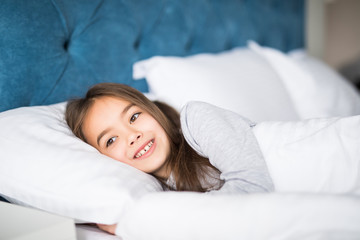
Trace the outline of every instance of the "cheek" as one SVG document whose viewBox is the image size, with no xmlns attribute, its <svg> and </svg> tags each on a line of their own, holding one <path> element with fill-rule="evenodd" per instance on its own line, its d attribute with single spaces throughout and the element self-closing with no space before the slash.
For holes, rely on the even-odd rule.
<svg viewBox="0 0 360 240">
<path fill-rule="evenodd" d="M 159 138 L 160 136 L 162 143 L 163 141 L 164 149 L 165 153 L 168 155 L 170 151 L 170 142 L 168 137 L 164 130 L 160 127 L 159 130 Z"/>
<path fill-rule="evenodd" d="M 127 163 L 128 159 L 127 160 L 126 154 L 123 147 L 122 147 L 118 145 L 114 146 L 110 149 L 105 152 L 103 152 L 103 154 L 117 161 L 124 162 L 122 163 Z"/>
</svg>

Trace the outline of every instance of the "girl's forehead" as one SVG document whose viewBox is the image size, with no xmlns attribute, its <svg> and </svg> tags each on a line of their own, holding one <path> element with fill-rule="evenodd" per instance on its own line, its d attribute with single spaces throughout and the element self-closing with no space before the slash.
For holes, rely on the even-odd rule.
<svg viewBox="0 0 360 240">
<path fill-rule="evenodd" d="M 91 118 L 95 115 L 100 114 L 110 114 L 115 113 L 120 111 L 128 112 L 128 110 L 134 107 L 142 112 L 150 113 L 149 112 L 147 106 L 143 105 L 142 103 L 138 104 L 138 101 L 131 101 L 120 97 L 112 96 L 100 96 L 102 97 L 95 98 L 93 103 L 87 112 L 87 118 Z"/>
<path fill-rule="evenodd" d="M 117 120 L 123 116 L 125 116 L 126 112 L 132 105 L 130 102 L 120 98 L 104 96 L 94 99 L 94 102 L 88 111 L 84 118 L 82 128 L 84 135 L 90 144 L 94 146 L 96 136 L 105 129 L 110 128 Z"/>
<path fill-rule="evenodd" d="M 127 103 L 127 104 L 131 102 L 129 101 L 124 99 L 124 98 L 113 96 L 100 96 L 102 97 L 98 97 L 94 99 L 95 103 L 97 102 L 106 103 Z"/>
<path fill-rule="evenodd" d="M 89 108 L 85 116 L 84 123 L 87 122 L 93 122 L 92 119 L 97 119 L 102 116 L 107 116 L 115 114 L 118 114 L 119 111 L 121 111 L 131 104 L 131 103 L 125 100 L 119 98 L 113 97 L 106 97 L 108 96 L 104 97 L 95 98 L 93 103 Z"/>
</svg>

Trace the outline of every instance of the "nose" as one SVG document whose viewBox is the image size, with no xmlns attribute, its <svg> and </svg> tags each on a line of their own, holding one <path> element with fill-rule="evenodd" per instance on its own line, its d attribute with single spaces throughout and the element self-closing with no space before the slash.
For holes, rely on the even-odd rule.
<svg viewBox="0 0 360 240">
<path fill-rule="evenodd" d="M 129 144 L 130 146 L 134 145 L 134 143 L 140 139 L 141 139 L 142 135 L 142 134 L 138 132 L 133 132 L 135 133 L 131 133 L 129 136 Z"/>
</svg>

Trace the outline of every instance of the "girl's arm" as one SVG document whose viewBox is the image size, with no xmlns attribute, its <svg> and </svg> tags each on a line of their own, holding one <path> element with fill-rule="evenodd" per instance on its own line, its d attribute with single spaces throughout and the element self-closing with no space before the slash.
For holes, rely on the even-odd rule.
<svg viewBox="0 0 360 240">
<path fill-rule="evenodd" d="M 211 164 L 221 171 L 220 178 L 224 180 L 225 184 L 216 192 L 233 193 L 268 192 L 273 191 L 274 187 L 261 151 L 257 141 L 252 131 L 253 123 L 239 115 L 233 112 L 202 102 L 190 102 L 185 106 L 181 112 L 181 120 L 182 130 L 186 140 L 199 154 L 208 158 Z"/>
</svg>

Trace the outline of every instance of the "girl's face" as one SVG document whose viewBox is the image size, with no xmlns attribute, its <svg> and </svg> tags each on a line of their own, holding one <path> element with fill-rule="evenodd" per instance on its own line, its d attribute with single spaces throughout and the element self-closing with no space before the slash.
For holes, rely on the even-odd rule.
<svg viewBox="0 0 360 240">
<path fill-rule="evenodd" d="M 134 167 L 146 173 L 152 173 L 160 177 L 168 177 L 169 174 L 166 169 L 165 162 L 170 152 L 170 145 L 166 133 L 159 123 L 149 114 L 137 106 L 127 101 L 113 97 L 103 97 L 96 99 L 85 118 L 82 130 L 87 141 L 90 144 L 103 154 L 108 156 L 114 159 Z"/>
</svg>

